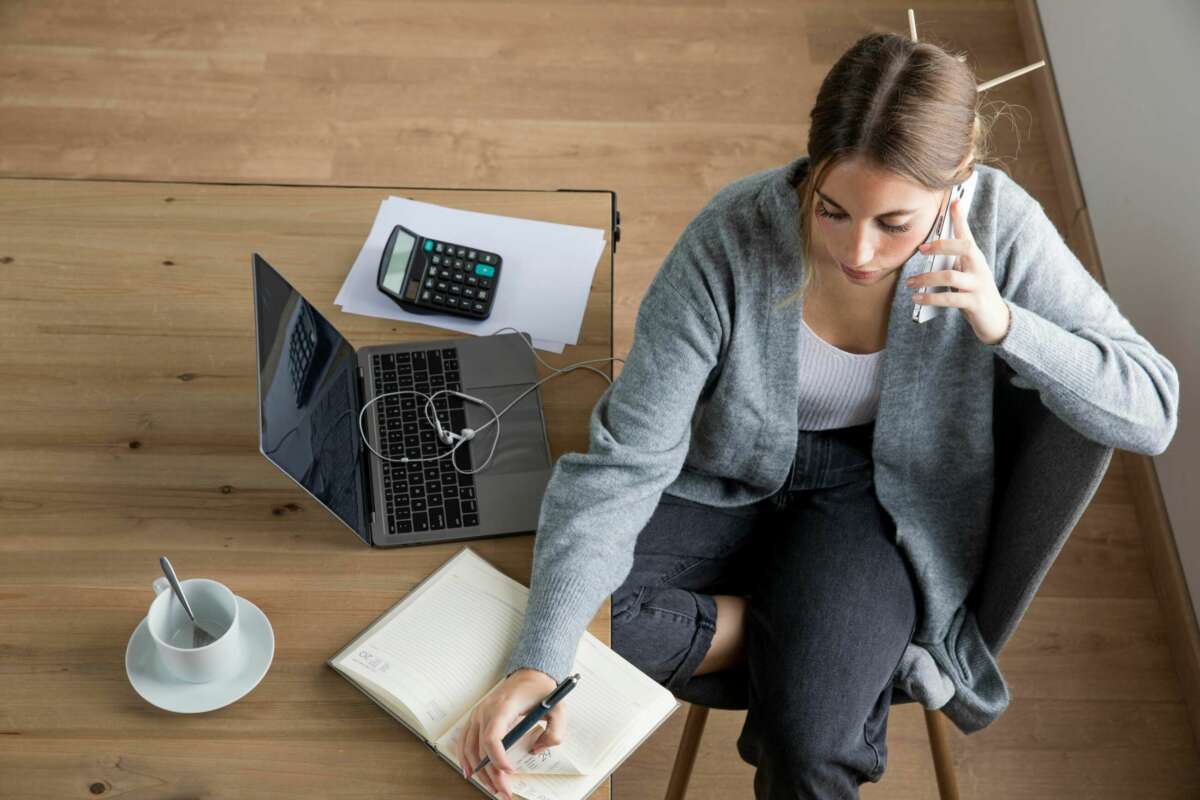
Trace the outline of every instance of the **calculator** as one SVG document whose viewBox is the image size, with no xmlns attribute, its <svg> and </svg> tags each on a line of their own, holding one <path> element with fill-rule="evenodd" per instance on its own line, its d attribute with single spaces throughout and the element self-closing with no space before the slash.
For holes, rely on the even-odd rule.
<svg viewBox="0 0 1200 800">
<path fill-rule="evenodd" d="M 473 247 L 425 237 L 401 225 L 395 225 L 383 250 L 378 273 L 378 289 L 406 310 L 418 314 L 449 314 L 483 321 L 490 316 L 501 273 L 502 259 L 498 254 Z"/>
</svg>

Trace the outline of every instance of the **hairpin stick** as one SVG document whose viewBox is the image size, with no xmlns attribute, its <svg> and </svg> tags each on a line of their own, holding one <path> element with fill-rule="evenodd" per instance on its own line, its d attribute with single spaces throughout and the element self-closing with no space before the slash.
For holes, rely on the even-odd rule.
<svg viewBox="0 0 1200 800">
<path fill-rule="evenodd" d="M 916 28 L 915 15 L 914 9 L 909 8 L 907 11 L 909 26 L 910 38 L 912 42 L 916 43 L 918 40 Z M 961 62 L 965 62 L 967 57 L 966 54 L 956 55 L 955 58 Z"/>
<path fill-rule="evenodd" d="M 977 85 L 977 93 L 981 92 L 998 85 L 1006 81 L 1024 74 L 1045 65 L 1045 60 L 1040 61 Z M 907 11 L 910 37 L 913 43 L 918 41 L 915 18 L 915 11 L 911 7 Z M 961 62 L 966 62 L 966 54 L 955 56 Z"/>
<path fill-rule="evenodd" d="M 977 85 L 977 93 L 986 90 L 1006 81 L 1024 74 L 1045 65 L 1044 59 L 1019 69 Z"/>
</svg>

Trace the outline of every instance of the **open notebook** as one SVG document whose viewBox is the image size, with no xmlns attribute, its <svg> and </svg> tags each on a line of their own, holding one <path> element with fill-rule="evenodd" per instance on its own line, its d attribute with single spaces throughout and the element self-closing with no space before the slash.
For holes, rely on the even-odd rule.
<svg viewBox="0 0 1200 800">
<path fill-rule="evenodd" d="M 504 669 L 518 638 L 529 591 L 466 546 L 375 621 L 327 663 L 425 742 L 433 751 L 462 771 L 457 758 L 459 733 L 473 707 L 505 678 Z M 528 751 L 547 724 L 542 720 L 506 752 L 517 773 L 507 776 L 513 795 L 533 800 L 584 800 L 680 706 L 673 694 L 586 631 L 581 639 L 572 671 L 581 675 L 578 685 L 561 701 L 568 713 L 565 742 L 532 755 Z M 469 780 L 487 795 L 494 796 L 480 778 Z"/>
</svg>

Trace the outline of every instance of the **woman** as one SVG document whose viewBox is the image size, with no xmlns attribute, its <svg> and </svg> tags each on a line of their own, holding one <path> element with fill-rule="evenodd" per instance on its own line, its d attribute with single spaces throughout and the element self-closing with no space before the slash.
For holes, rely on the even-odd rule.
<svg viewBox="0 0 1200 800">
<path fill-rule="evenodd" d="M 1175 431 L 1179 382 L 1174 367 L 1137 333 L 1068 249 L 1038 203 L 1002 172 L 976 163 L 984 150 L 974 75 L 964 63 L 935 45 L 874 33 L 857 42 L 825 77 L 812 112 L 807 156 L 725 186 L 685 229 L 644 296 L 625 368 L 593 409 L 589 452 L 562 455 L 546 491 L 535 549 L 529 604 L 503 682 L 471 712 L 459 760 L 472 765 L 490 755 L 483 782 L 508 797 L 501 737 L 572 669 L 577 642 L 606 595 L 612 597 L 613 649 L 686 701 L 749 708 L 737 748 L 755 768 L 756 798 L 857 797 L 860 783 L 880 780 L 886 764 L 886 721 L 896 686 L 928 708 L 940 708 L 967 733 L 991 722 L 1007 705 L 1007 691 L 967 598 L 984 568 L 994 492 L 993 386 L 1001 373 L 1017 388 L 1036 390 L 1041 403 L 1083 439 L 1142 453 L 1162 453 Z M 563 742 L 570 697 L 552 711 L 539 748 Z M 978 173 L 970 211 L 947 203 L 950 188 Z M 955 222 L 956 238 L 921 246 L 943 212 Z M 956 270 L 926 273 L 927 258 L 939 252 L 959 257 Z M 914 302 L 944 306 L 940 315 L 918 326 L 910 320 Z M 919 286 L 955 288 L 916 296 Z"/>
</svg>

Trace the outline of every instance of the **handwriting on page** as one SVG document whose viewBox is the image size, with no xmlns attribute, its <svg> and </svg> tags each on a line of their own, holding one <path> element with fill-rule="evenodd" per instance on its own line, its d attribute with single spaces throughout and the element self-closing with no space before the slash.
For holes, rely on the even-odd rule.
<svg viewBox="0 0 1200 800">
<path fill-rule="evenodd" d="M 569 750 L 560 746 L 547 748 L 537 753 L 528 752 L 546 726 L 539 723 L 508 752 L 515 770 L 520 773 L 579 775 L 585 772 L 570 758 Z"/>
<path fill-rule="evenodd" d="M 518 771 L 549 771 L 546 768 L 552 762 L 555 756 L 555 748 L 551 747 L 543 750 L 537 753 L 529 752 L 517 762 L 514 768 L 519 768 Z"/>
<path fill-rule="evenodd" d="M 387 672 L 390 667 L 388 661 L 368 648 L 361 648 L 351 656 L 351 660 L 375 674 L 381 675 Z"/>
<path fill-rule="evenodd" d="M 585 774 L 570 756 L 569 749 L 561 745 L 548 748 L 538 753 L 529 753 L 530 749 L 546 728 L 547 724 L 543 721 L 538 723 L 507 750 L 506 755 L 518 775 L 522 773 L 533 773 L 549 775 L 580 775 Z M 466 719 L 460 719 L 438 743 L 441 752 L 458 753 L 460 740 Z"/>
</svg>

